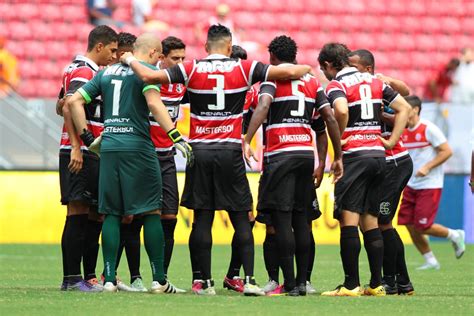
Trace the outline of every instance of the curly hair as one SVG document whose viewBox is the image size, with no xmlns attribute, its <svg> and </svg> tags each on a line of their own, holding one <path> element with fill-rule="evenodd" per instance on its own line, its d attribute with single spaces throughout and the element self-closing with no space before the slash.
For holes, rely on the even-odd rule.
<svg viewBox="0 0 474 316">
<path fill-rule="evenodd" d="M 348 57 L 350 52 L 346 45 L 339 43 L 329 43 L 324 45 L 319 54 L 318 59 L 319 64 L 322 65 L 326 62 L 331 63 L 334 68 L 339 71 L 345 67 L 349 65 Z"/>
<path fill-rule="evenodd" d="M 283 62 L 294 63 L 296 59 L 297 51 L 298 48 L 296 42 L 292 38 L 288 36 L 282 35 L 283 36 L 278 36 L 274 38 L 271 42 L 268 47 L 268 51 L 281 61 Z"/>
<path fill-rule="evenodd" d="M 118 35 L 118 49 L 121 49 L 125 47 L 133 47 L 133 45 L 135 42 L 137 38 L 136 36 L 130 33 L 124 32 L 120 32 Z"/>
<path fill-rule="evenodd" d="M 233 45 L 232 48 L 232 52 L 230 57 L 233 58 L 238 58 L 244 60 L 248 59 L 247 58 L 247 52 L 245 49 L 238 45 Z"/>
<path fill-rule="evenodd" d="M 366 67 L 370 66 L 373 68 L 375 68 L 375 60 L 374 56 L 369 50 L 363 49 L 358 49 L 360 50 L 356 50 L 349 53 L 348 57 L 357 56 L 359 56 L 361 64 Z"/>
</svg>

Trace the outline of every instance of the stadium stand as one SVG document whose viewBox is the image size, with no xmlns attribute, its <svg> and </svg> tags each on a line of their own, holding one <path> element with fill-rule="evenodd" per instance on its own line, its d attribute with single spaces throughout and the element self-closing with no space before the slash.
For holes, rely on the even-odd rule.
<svg viewBox="0 0 474 316">
<path fill-rule="evenodd" d="M 367 0 L 320 2 L 316 5 L 310 0 L 293 1 L 290 5 L 283 1 L 261 0 L 241 0 L 228 3 L 231 8 L 231 15 L 237 26 L 248 38 L 265 46 L 275 35 L 286 33 L 295 38 L 300 47 L 299 62 L 317 66 L 316 56 L 320 46 L 329 41 L 345 42 L 351 49 L 366 48 L 374 51 L 379 71 L 407 81 L 416 92 L 421 92 L 425 76 L 458 53 L 461 48 L 474 41 L 474 1 L 467 0 L 451 1 L 417 1 L 405 0 L 386 2 Z M 87 35 L 92 27 L 88 24 L 85 6 L 86 1 L 62 0 L 40 0 L 33 4 L 29 1 L 9 0 L 0 3 L 0 34 L 8 37 L 7 47 L 19 58 L 22 81 L 19 93 L 26 97 L 56 97 L 59 88 L 61 72 L 75 54 L 84 51 Z M 193 28 L 196 22 L 204 20 L 213 13 L 216 5 L 226 1 L 212 0 L 184 0 L 155 7 L 154 14 L 157 18 L 172 25 L 169 33 L 183 38 L 188 45 L 188 57 L 203 57 L 204 52 L 202 43 L 197 43 L 193 34 Z M 115 0 L 119 6 L 113 17 L 122 21 L 131 21 L 131 0 Z M 264 61 L 268 59 L 267 52 L 263 49 L 250 57 Z"/>
</svg>

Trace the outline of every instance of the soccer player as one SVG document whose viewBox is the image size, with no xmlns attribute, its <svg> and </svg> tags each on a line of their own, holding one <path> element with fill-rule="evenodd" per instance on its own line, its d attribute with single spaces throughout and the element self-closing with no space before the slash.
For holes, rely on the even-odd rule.
<svg viewBox="0 0 474 316">
<path fill-rule="evenodd" d="M 405 259 L 404 249 L 404 245 L 398 233 L 394 228 L 392 224 L 400 199 L 402 192 L 411 176 L 413 168 L 413 163 L 407 150 L 400 139 L 394 147 L 390 150 L 385 150 L 386 161 L 385 180 L 382 184 L 382 196 L 380 201 L 378 222 L 382 233 L 384 244 L 383 273 L 383 284 L 388 295 L 401 294 L 406 294 L 410 295 L 414 294 L 414 289 L 409 277 Z M 373 75 L 375 70 L 375 60 L 373 54 L 367 50 L 362 49 L 354 51 L 349 54 L 349 62 L 361 72 L 366 72 Z M 382 135 L 386 140 L 390 137 L 392 129 L 393 117 L 393 111 L 388 107 L 384 106 L 384 110 L 382 122 Z M 378 78 L 385 82 L 395 90 L 404 96 L 409 95 L 409 90 L 406 84 L 399 80 L 385 76 L 377 75 Z"/>
<path fill-rule="evenodd" d="M 328 126 L 329 133 L 334 144 L 335 160 L 331 169 L 334 173 L 335 183 L 342 175 L 342 161 L 339 129 L 322 87 L 315 77 L 307 74 L 297 80 L 287 81 L 268 81 L 261 84 L 259 96 L 259 103 L 250 122 L 248 132 L 245 138 L 245 156 L 248 161 L 253 154 L 250 143 L 259 126 L 266 120 L 267 124 L 265 129 L 266 141 L 263 172 L 260 182 L 257 211 L 270 214 L 278 247 L 279 261 L 284 277 L 284 285 L 278 295 L 286 294 L 292 296 L 306 295 L 306 285 L 310 244 L 310 235 L 307 212 L 311 209 L 314 198 L 314 152 L 312 130 L 316 110 L 321 115 Z M 281 69 L 295 63 L 297 50 L 294 40 L 286 36 L 278 36 L 269 44 L 270 63 Z M 297 269 L 296 279 L 294 271 L 294 262 L 295 256 Z"/>
<path fill-rule="evenodd" d="M 96 212 L 99 159 L 94 153 L 89 152 L 80 140 L 74 127 L 68 107 L 64 107 L 57 110 L 64 115 L 64 124 L 60 146 L 59 165 L 61 196 L 62 205 L 67 205 L 67 215 L 61 241 L 64 275 L 61 290 L 100 291 L 95 274 L 98 251 L 98 241 L 101 230 L 102 223 L 97 221 L 98 217 Z M 63 84 L 60 95 L 60 99 L 70 97 L 83 85 L 94 77 L 100 66 L 105 66 L 114 60 L 117 47 L 117 33 L 106 25 L 94 28 L 89 34 L 87 52 L 84 56 L 78 55 L 70 65 L 66 67 L 63 76 Z M 102 130 L 103 124 L 100 99 L 95 99 L 82 109 L 89 123 L 88 128 L 97 138 Z M 81 275 L 80 263 L 83 257 L 85 279 L 91 280 L 91 283 L 85 282 Z M 89 220 L 89 216 L 96 217 Z M 61 100 L 58 105 L 64 104 Z"/>
<path fill-rule="evenodd" d="M 409 96 L 405 98 L 412 107 L 410 114 L 407 128 L 402 135 L 402 139 L 409 152 L 414 164 L 413 173 L 404 191 L 398 217 L 398 223 L 406 226 L 416 247 L 425 259 L 425 264 L 419 267 L 418 270 L 439 269 L 440 265 L 432 251 L 427 240 L 423 235 L 445 238 L 451 241 L 455 251 L 456 258 L 461 258 L 465 251 L 465 232 L 461 230 L 454 230 L 434 222 L 438 209 L 442 191 L 444 174 L 442 164 L 452 156 L 452 151 L 445 137 L 439 128 L 431 122 L 419 118 L 422 107 L 422 101 L 416 96 Z"/>
<path fill-rule="evenodd" d="M 202 288 L 195 293 L 205 295 L 215 295 L 214 283 L 211 274 L 211 259 L 212 237 L 211 231 L 215 210 L 227 210 L 234 228 L 245 274 L 244 295 L 264 295 L 263 291 L 256 285 L 254 277 L 254 245 L 252 232 L 248 220 L 247 212 L 252 208 L 252 199 L 242 156 L 242 115 L 246 92 L 255 83 L 267 80 L 296 79 L 311 71 L 311 66 L 299 65 L 288 67 L 273 67 L 254 61 L 230 59 L 232 44 L 232 35 L 227 27 L 220 25 L 212 25 L 208 31 L 206 49 L 209 54 L 205 59 L 189 61 L 165 70 L 154 71 L 136 62 L 133 56 L 125 54 L 121 59 L 128 63 L 141 79 L 148 83 L 182 83 L 186 84 L 190 99 L 191 120 L 190 141 L 196 156 L 195 166 L 186 168 L 186 180 L 181 205 L 194 210 L 194 223 L 189 242 L 192 261 L 194 257 L 200 268 L 199 272 L 203 279 Z"/>
<path fill-rule="evenodd" d="M 87 146 L 94 145 L 95 138 L 85 127 L 85 117 L 80 110 L 84 103 L 88 103 L 94 98 L 101 95 L 104 101 L 104 129 L 100 150 L 101 158 L 99 192 L 99 211 L 105 215 L 102 238 L 105 274 L 104 291 L 111 292 L 117 291 L 115 268 L 120 239 L 120 224 L 122 216 L 143 214 L 145 247 L 149 257 L 153 276 L 150 293 L 176 293 L 175 288 L 165 279 L 163 262 L 164 252 L 164 239 L 160 216 L 161 202 L 161 176 L 159 164 L 149 132 L 149 111 L 153 113 L 155 119 L 167 133 L 191 164 L 193 160 L 192 150 L 175 128 L 161 99 L 158 86 L 143 83 L 127 65 L 115 64 L 102 71 L 90 82 L 80 89 L 66 102 L 70 104 L 76 128 L 82 131 L 81 138 Z M 144 34 L 137 38 L 133 51 L 144 66 L 154 69 L 162 52 L 161 43 L 153 34 Z"/>
<path fill-rule="evenodd" d="M 384 296 L 386 291 L 382 285 L 383 241 L 381 232 L 378 226 L 378 218 L 381 188 L 385 172 L 385 148 L 390 149 L 396 144 L 406 124 L 410 106 L 392 89 L 380 80 L 368 73 L 361 73 L 355 68 L 349 66 L 348 56 L 350 52 L 345 45 L 336 43 L 325 44 L 320 53 L 318 59 L 321 68 L 330 82 L 326 89 L 327 96 L 334 109 L 342 136 L 344 175 L 335 187 L 335 204 L 334 217 L 339 220 L 341 229 L 340 251 L 345 277 L 344 283 L 334 290 L 321 293 L 326 296 L 357 296 L 361 294 L 360 288 L 358 259 L 361 247 L 358 230 L 359 222 L 364 235 L 364 244 L 368 256 L 371 275 L 370 283 L 364 290 L 365 295 Z M 382 139 L 380 114 L 382 103 L 393 108 L 396 114 L 392 134 L 388 140 Z"/>
<path fill-rule="evenodd" d="M 176 153 L 173 143 L 151 114 L 150 119 L 151 125 L 150 132 L 158 157 L 160 163 L 163 186 L 163 202 L 161 217 L 165 241 L 164 273 L 167 278 L 168 269 L 172 255 L 174 243 L 174 234 L 177 221 L 177 217 L 179 205 L 179 199 L 178 186 L 174 156 Z M 187 103 L 186 87 L 179 82 L 178 84 L 166 84 L 161 86 L 161 99 L 165 105 L 172 120 L 175 125 L 179 115 L 180 104 Z M 158 64 L 158 69 L 166 69 L 183 62 L 185 58 L 185 50 L 186 46 L 182 40 L 173 36 L 169 36 L 162 41 L 162 47 L 163 53 Z M 184 293 L 185 291 L 175 287 L 178 293 Z"/>
</svg>

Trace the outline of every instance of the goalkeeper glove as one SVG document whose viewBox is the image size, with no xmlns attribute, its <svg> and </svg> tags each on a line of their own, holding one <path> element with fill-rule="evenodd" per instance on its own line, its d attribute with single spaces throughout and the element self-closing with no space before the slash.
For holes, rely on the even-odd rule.
<svg viewBox="0 0 474 316">
<path fill-rule="evenodd" d="M 80 136 L 80 137 L 84 144 L 88 147 L 89 151 L 90 151 L 96 154 L 100 157 L 100 150 L 102 137 L 102 133 L 98 138 L 94 138 L 94 137 L 91 131 L 87 130 L 83 130 L 83 132 Z"/>
<path fill-rule="evenodd" d="M 176 128 L 171 129 L 173 130 L 168 131 L 168 137 L 173 141 L 174 145 L 182 154 L 183 158 L 187 159 L 186 160 L 187 166 L 193 166 L 194 162 L 194 155 L 192 149 L 192 148 L 189 144 L 189 143 L 184 140 L 179 132 Z"/>
</svg>

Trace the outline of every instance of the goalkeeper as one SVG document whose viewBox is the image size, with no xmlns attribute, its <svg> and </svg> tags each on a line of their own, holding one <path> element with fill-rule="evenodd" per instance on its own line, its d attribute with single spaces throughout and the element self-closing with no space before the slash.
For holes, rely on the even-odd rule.
<svg viewBox="0 0 474 316">
<path fill-rule="evenodd" d="M 142 214 L 144 218 L 144 235 L 145 247 L 150 260 L 153 277 L 150 291 L 154 293 L 176 293 L 176 289 L 165 280 L 163 264 L 164 256 L 164 240 L 160 217 L 162 181 L 159 164 L 149 132 L 150 127 L 148 117 L 150 111 L 156 120 L 167 133 L 177 148 L 187 160 L 188 165 L 192 165 L 194 157 L 191 148 L 175 128 L 161 99 L 159 86 L 146 84 L 136 76 L 127 65 L 115 64 L 103 70 L 92 80 L 76 92 L 68 101 L 76 129 L 83 132 L 80 136 L 84 143 L 92 150 L 99 151 L 101 156 L 99 180 L 99 212 L 105 215 L 102 234 L 102 242 L 104 262 L 104 274 L 105 278 L 104 291 L 117 292 L 115 267 L 120 238 L 120 225 L 122 216 Z M 144 34 L 137 38 L 134 48 L 134 54 L 145 66 L 154 69 L 162 52 L 161 41 L 152 34 Z M 95 139 L 87 129 L 85 115 L 81 108 L 99 95 L 103 98 L 104 131 L 100 139 Z"/>
</svg>

